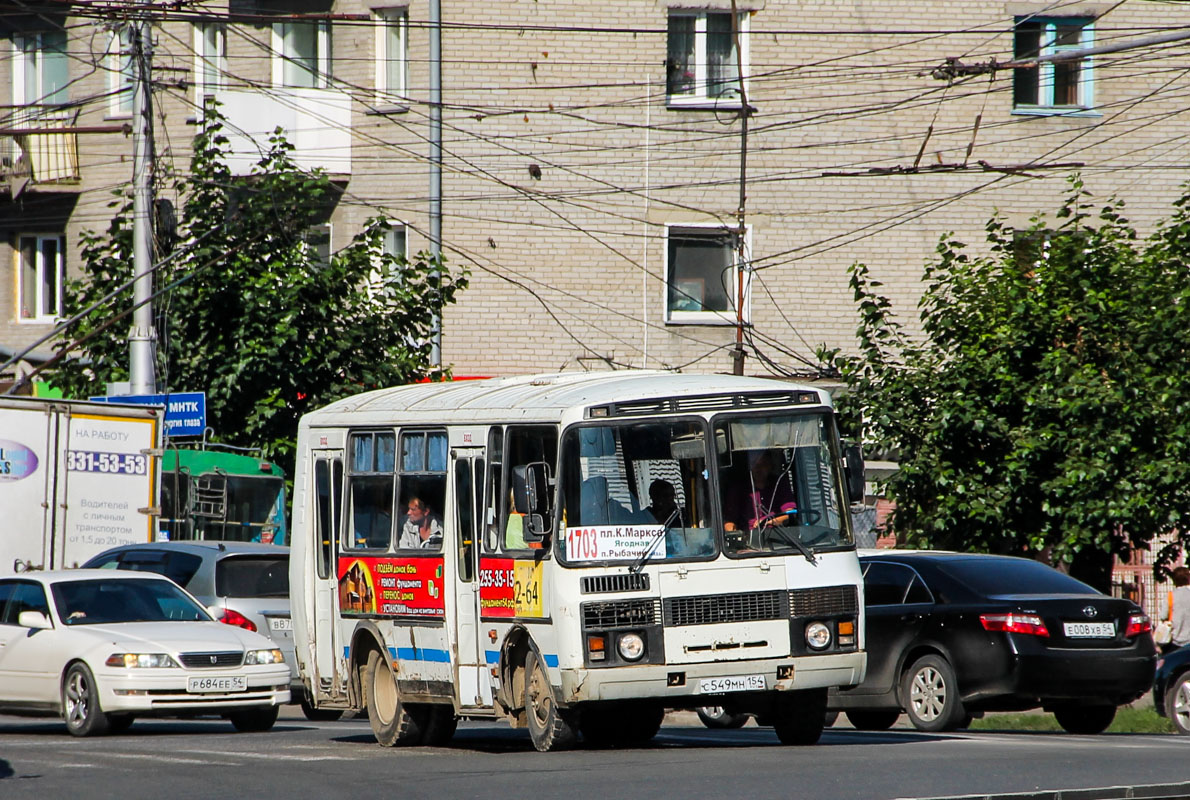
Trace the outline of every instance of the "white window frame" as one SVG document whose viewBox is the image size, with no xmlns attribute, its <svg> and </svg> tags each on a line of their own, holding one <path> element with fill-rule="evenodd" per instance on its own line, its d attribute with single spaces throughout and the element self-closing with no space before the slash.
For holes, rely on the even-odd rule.
<svg viewBox="0 0 1190 800">
<path fill-rule="evenodd" d="M 297 23 L 276 23 L 272 25 L 271 41 L 272 53 L 272 83 L 275 88 L 311 88 L 291 86 L 285 83 L 285 65 L 290 58 L 286 46 L 285 30 L 289 24 L 311 24 L 316 26 L 316 71 L 313 88 L 328 88 L 330 83 L 331 48 L 331 38 L 329 21 L 324 20 Z"/>
<path fill-rule="evenodd" d="M 377 101 L 390 102 L 403 100 L 407 96 L 408 84 L 408 8 L 403 6 L 390 8 L 374 9 L 372 13 L 375 30 L 375 85 Z M 390 85 L 389 74 L 389 61 L 398 61 L 399 85 Z M 398 36 L 400 53 L 392 54 L 389 49 L 390 40 L 389 34 L 395 30 Z"/>
<path fill-rule="evenodd" d="M 17 277 L 16 310 L 16 318 L 20 324 L 52 324 L 61 318 L 63 301 L 63 282 L 65 274 L 65 237 L 57 233 L 21 233 L 16 236 L 16 245 L 13 256 L 13 262 Z M 36 242 L 34 271 L 36 283 L 34 294 L 35 300 L 35 307 L 30 314 L 26 314 L 23 304 L 25 293 L 25 267 L 23 245 L 30 238 Z M 51 312 L 47 314 L 41 311 L 46 305 L 44 273 L 47 267 L 43 242 L 53 241 L 56 247 L 57 263 L 51 266 L 55 271 L 55 284 L 57 297 L 53 299 Z"/>
<path fill-rule="evenodd" d="M 206 99 L 215 95 L 219 89 L 224 88 L 227 67 L 226 44 L 226 27 L 223 23 L 211 22 L 196 22 L 193 26 L 194 75 L 195 103 L 200 110 L 203 106 Z M 214 72 L 214 79 L 210 82 L 205 81 L 205 74 L 209 69 Z"/>
<path fill-rule="evenodd" d="M 711 234 L 735 233 L 733 228 L 716 223 L 667 223 L 665 227 L 665 239 L 663 253 L 662 307 L 665 313 L 665 323 L 670 324 L 737 325 L 738 280 L 741 267 L 737 250 L 733 250 L 733 267 L 730 272 L 730 293 L 731 308 L 727 312 L 711 311 L 691 311 L 671 310 L 669 303 L 670 266 L 670 238 L 675 233 Z M 742 318 L 745 324 L 750 323 L 751 298 L 751 272 L 745 268 Z M 744 235 L 744 257 L 746 265 L 752 258 L 752 227 L 746 225 Z"/>
<path fill-rule="evenodd" d="M 1043 62 L 1037 66 L 1037 85 L 1038 103 L 1034 105 L 1016 105 L 1014 97 L 1013 114 L 1049 116 L 1056 115 L 1089 116 L 1099 116 L 1100 112 L 1094 111 L 1094 59 L 1088 56 L 1081 59 L 1080 77 L 1078 84 L 1078 104 L 1070 106 L 1055 105 L 1054 88 L 1055 66 L 1053 62 Z M 1094 18 L 1083 15 L 1068 17 L 1058 17 L 1042 16 L 1017 18 L 1013 32 L 1021 23 L 1034 22 L 1041 24 L 1039 57 L 1052 56 L 1065 51 L 1087 49 L 1094 46 Z M 1057 45 L 1056 40 L 1056 25 L 1084 21 L 1080 30 L 1079 43 L 1071 45 Z"/>
<path fill-rule="evenodd" d="M 44 95 L 28 98 L 25 88 L 26 71 L 29 66 L 28 59 L 29 52 L 24 45 L 31 40 L 37 42 L 32 50 L 34 65 L 39 74 L 39 84 L 44 83 L 44 58 L 45 48 L 42 40 L 45 32 L 37 32 L 12 37 L 12 91 L 13 105 L 20 106 L 46 103 Z M 67 36 L 67 47 L 70 40 Z"/>
<path fill-rule="evenodd" d="M 131 30 L 127 25 L 116 31 L 112 31 L 109 39 L 106 60 L 107 64 L 109 100 L 108 117 L 129 117 L 133 115 L 134 89 L 134 67 L 132 60 Z"/>
<path fill-rule="evenodd" d="M 669 94 L 668 79 L 667 75 L 667 104 L 672 107 L 696 107 L 739 108 L 742 102 L 738 91 L 726 96 L 711 97 L 706 94 L 709 77 L 709 60 L 707 50 L 707 15 L 722 15 L 730 17 L 731 11 L 720 9 L 692 9 L 670 8 L 667 15 L 667 27 L 670 17 L 693 17 L 695 21 L 695 74 L 694 79 L 695 91 L 691 94 Z M 742 65 L 745 91 L 749 91 L 750 60 L 749 55 L 749 26 L 750 12 L 738 10 L 740 60 Z M 667 49 L 669 43 L 667 34 Z"/>
</svg>

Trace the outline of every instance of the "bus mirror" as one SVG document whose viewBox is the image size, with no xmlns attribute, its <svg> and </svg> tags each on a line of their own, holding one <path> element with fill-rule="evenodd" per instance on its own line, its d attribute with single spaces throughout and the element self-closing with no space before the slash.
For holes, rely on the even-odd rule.
<svg viewBox="0 0 1190 800">
<path fill-rule="evenodd" d="M 515 511 L 524 516 L 523 536 L 526 542 L 541 542 L 548 532 L 545 520 L 548 513 L 548 467 L 543 461 L 514 467 L 512 473 L 513 502 Z"/>
<path fill-rule="evenodd" d="M 845 471 L 847 482 L 848 498 L 850 503 L 860 503 L 864 501 L 865 479 L 865 471 L 861 448 L 860 444 L 844 443 L 844 452 Z"/>
</svg>

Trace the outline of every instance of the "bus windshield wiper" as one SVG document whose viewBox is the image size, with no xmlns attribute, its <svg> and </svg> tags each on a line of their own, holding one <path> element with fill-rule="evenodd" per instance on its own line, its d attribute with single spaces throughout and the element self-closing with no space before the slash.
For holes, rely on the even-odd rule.
<svg viewBox="0 0 1190 800">
<path fill-rule="evenodd" d="M 665 534 L 669 529 L 670 523 L 679 515 L 680 507 L 676 507 L 663 524 L 661 529 L 648 544 L 648 545 L 639 557 L 629 568 L 629 572 L 634 574 L 639 573 L 651 555 L 656 546 L 663 538 Z"/>
<path fill-rule="evenodd" d="M 792 534 L 783 528 L 777 527 L 768 529 L 777 534 L 776 538 L 792 547 L 805 557 L 807 561 L 813 565 L 817 566 L 817 559 L 810 548 L 800 540 L 796 534 Z"/>
</svg>

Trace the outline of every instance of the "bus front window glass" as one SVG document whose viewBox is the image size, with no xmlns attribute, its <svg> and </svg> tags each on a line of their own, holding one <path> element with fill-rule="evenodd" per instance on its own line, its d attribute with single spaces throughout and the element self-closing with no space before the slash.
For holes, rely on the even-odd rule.
<svg viewBox="0 0 1190 800">
<path fill-rule="evenodd" d="M 800 551 L 851 544 L 852 539 L 841 514 L 840 485 L 831 452 L 837 447 L 830 418 L 820 414 L 719 419 L 714 426 L 724 527 L 724 547 L 729 555 Z"/>
<path fill-rule="evenodd" d="M 618 425 L 594 425 L 572 429 L 564 436 L 561 474 L 563 512 L 558 544 L 568 563 L 636 560 L 645 555 L 652 561 L 715 556 L 716 548 L 711 522 L 704 427 L 699 421 L 679 420 Z"/>
<path fill-rule="evenodd" d="M 389 549 L 392 540 L 394 488 L 395 476 L 392 469 L 393 433 L 365 432 L 352 435 L 349 447 L 350 455 L 348 487 L 348 532 L 343 547 L 355 549 Z M 390 454 L 386 460 L 382 454 L 386 452 Z"/>
</svg>

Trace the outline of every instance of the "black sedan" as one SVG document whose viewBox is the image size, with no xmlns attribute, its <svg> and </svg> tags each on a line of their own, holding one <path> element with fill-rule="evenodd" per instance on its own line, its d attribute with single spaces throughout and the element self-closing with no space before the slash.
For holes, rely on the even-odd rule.
<svg viewBox="0 0 1190 800">
<path fill-rule="evenodd" d="M 1002 556 L 916 551 L 868 551 L 860 556 L 865 579 L 867 674 L 862 685 L 832 693 L 827 709 L 844 712 L 855 728 L 875 730 L 890 728 L 904 711 L 915 727 L 926 732 L 964 728 L 979 712 L 1024 710 L 1039 707 L 1053 712 L 1062 728 L 1073 733 L 1100 733 L 1110 725 L 1118 705 L 1130 703 L 1149 689 L 1157 656 L 1149 619 L 1134 602 L 1106 596 L 1085 584 L 1034 560 Z"/>
<path fill-rule="evenodd" d="M 1190 646 L 1184 646 L 1161 657 L 1157 662 L 1153 686 L 1153 697 L 1155 706 L 1158 713 L 1169 718 L 1179 734 L 1190 735 Z"/>
</svg>

